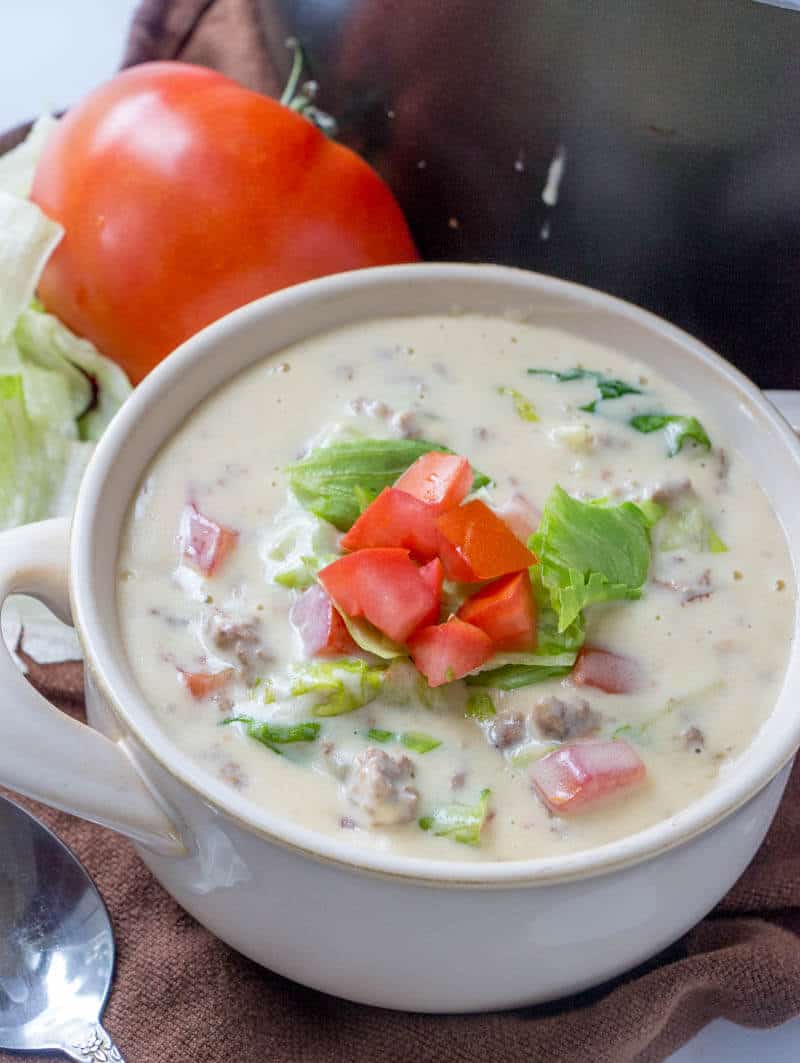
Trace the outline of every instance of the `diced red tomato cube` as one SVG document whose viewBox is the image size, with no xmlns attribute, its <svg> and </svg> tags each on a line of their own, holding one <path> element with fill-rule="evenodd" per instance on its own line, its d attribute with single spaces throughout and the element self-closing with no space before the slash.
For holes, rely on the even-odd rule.
<svg viewBox="0 0 800 1063">
<path fill-rule="evenodd" d="M 646 767 L 636 751 L 625 740 L 595 740 L 575 743 L 555 750 L 534 763 L 529 770 L 535 788 L 552 811 L 561 814 L 584 811 L 620 793 L 640 785 L 646 777 Z"/>
<path fill-rule="evenodd" d="M 359 649 L 351 637 L 341 616 L 322 587 L 315 584 L 302 593 L 294 603 L 290 611 L 290 619 L 301 638 L 307 656 L 322 656 L 355 653 Z"/>
<path fill-rule="evenodd" d="M 590 686 L 612 694 L 624 694 L 633 692 L 640 688 L 642 680 L 640 666 L 634 660 L 605 650 L 584 646 L 579 654 L 570 677 L 578 686 Z"/>
<path fill-rule="evenodd" d="M 424 618 L 420 624 L 420 628 L 437 623 L 439 619 L 444 576 L 443 567 L 440 559 L 437 557 L 419 568 L 419 574 L 435 595 L 436 603 L 430 614 Z"/>
<path fill-rule="evenodd" d="M 433 625 L 420 629 L 409 641 L 409 651 L 416 667 L 427 679 L 430 687 L 436 687 L 460 678 L 477 668 L 492 656 L 494 649 L 490 638 L 478 628 L 452 616 L 446 623 Z"/>
<path fill-rule="evenodd" d="M 318 579 L 337 607 L 350 617 L 363 616 L 395 642 L 404 643 L 412 632 L 438 609 L 438 600 L 405 549 L 395 548 L 365 548 L 338 559 L 319 572 Z"/>
<path fill-rule="evenodd" d="M 400 547 L 409 550 L 414 557 L 424 561 L 432 559 L 437 553 L 437 538 L 434 513 L 426 504 L 413 496 L 395 488 L 385 488 L 359 517 L 341 541 L 342 548 L 351 551 L 365 548 L 386 547 Z"/>
<path fill-rule="evenodd" d="M 396 482 L 394 487 L 420 500 L 430 507 L 436 516 L 459 505 L 470 491 L 473 480 L 473 473 L 467 458 L 435 451 L 422 455 Z"/>
<path fill-rule="evenodd" d="M 212 520 L 200 513 L 194 503 L 189 503 L 184 508 L 181 519 L 180 538 L 184 558 L 194 565 L 205 576 L 213 575 L 237 544 L 238 533 Z"/>
<path fill-rule="evenodd" d="M 234 675 L 234 669 L 230 668 L 213 673 L 191 672 L 180 669 L 178 671 L 179 678 L 194 699 L 200 700 L 207 698 L 221 689 Z"/>
<path fill-rule="evenodd" d="M 500 578 L 484 587 L 469 598 L 458 611 L 459 618 L 483 630 L 492 639 L 495 649 L 512 652 L 531 651 L 536 648 L 537 632 L 537 612 L 528 569 Z"/>
<path fill-rule="evenodd" d="M 445 513 L 436 520 L 439 539 L 439 552 L 447 578 L 462 582 L 476 582 L 523 570 L 536 563 L 536 558 L 519 540 L 508 525 L 480 500 L 474 500 Z"/>
</svg>

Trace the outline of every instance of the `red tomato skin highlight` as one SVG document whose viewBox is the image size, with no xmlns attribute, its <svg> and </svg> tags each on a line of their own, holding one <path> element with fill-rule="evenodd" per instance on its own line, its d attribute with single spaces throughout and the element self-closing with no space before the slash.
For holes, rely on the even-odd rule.
<svg viewBox="0 0 800 1063">
<path fill-rule="evenodd" d="M 416 667 L 426 678 L 430 687 L 436 687 L 460 678 L 477 668 L 492 656 L 494 649 L 490 638 L 479 629 L 452 616 L 446 623 L 428 626 L 419 630 L 408 642 L 409 651 Z"/>
<path fill-rule="evenodd" d="M 337 607 L 349 616 L 355 617 L 364 616 L 381 631 L 396 642 L 403 643 L 438 606 L 436 597 L 405 549 L 393 548 L 367 548 L 339 558 L 318 573 L 318 579 Z"/>
<path fill-rule="evenodd" d="M 537 559 L 519 540 L 508 525 L 480 500 L 474 500 L 447 512 L 437 518 L 437 530 L 439 538 L 439 555 L 442 560 L 447 578 L 461 582 L 474 582 L 490 579 L 529 568 Z"/>
<path fill-rule="evenodd" d="M 199 700 L 207 698 L 221 689 L 234 675 L 234 669 L 230 668 L 214 673 L 191 672 L 180 669 L 178 671 L 179 679 L 194 699 Z"/>
<path fill-rule="evenodd" d="M 194 503 L 190 503 L 185 506 L 181 519 L 180 538 L 184 558 L 206 576 L 213 576 L 238 543 L 238 532 L 227 528 L 200 513 Z"/>
<path fill-rule="evenodd" d="M 324 656 L 348 654 L 357 652 L 358 648 L 349 633 L 343 619 L 322 587 L 315 584 L 303 592 L 293 604 L 290 611 L 290 620 L 300 636 L 306 653 L 310 656 Z"/>
<path fill-rule="evenodd" d="M 298 113 L 207 68 L 176 62 L 153 62 L 130 67 L 98 88 L 69 110 L 48 141 L 36 170 L 31 196 L 47 215 L 64 225 L 65 235 L 44 270 L 38 292 L 46 307 L 124 368 L 134 383 L 189 336 L 230 311 L 268 293 L 311 278 L 357 268 L 417 260 L 418 256 L 400 207 L 379 175 L 355 153 L 329 139 Z"/>
<path fill-rule="evenodd" d="M 395 483 L 395 488 L 415 497 L 426 504 L 436 516 L 444 512 L 459 505 L 470 491 L 473 480 L 473 472 L 466 458 L 441 452 L 432 451 L 421 456 Z"/>
<path fill-rule="evenodd" d="M 359 517 L 340 542 L 342 548 L 349 551 L 378 547 L 399 547 L 409 550 L 412 556 L 424 562 L 435 558 L 437 551 L 437 540 L 435 516 L 425 504 L 407 493 L 394 488 L 385 488 Z"/>
<path fill-rule="evenodd" d="M 578 686 L 590 686 L 610 694 L 625 694 L 634 692 L 642 686 L 641 669 L 637 663 L 629 658 L 601 649 L 584 646 L 580 652 L 569 678 Z"/>
<path fill-rule="evenodd" d="M 532 765 L 529 772 L 533 785 L 550 809 L 559 815 L 586 810 L 616 795 L 622 791 L 631 789 L 643 783 L 646 777 L 646 767 L 636 751 L 625 740 L 593 740 L 562 747 L 548 754 Z"/>
<path fill-rule="evenodd" d="M 528 570 L 498 578 L 474 594 L 462 605 L 457 614 L 459 618 L 480 628 L 490 637 L 496 651 L 518 652 L 531 651 L 536 648 L 537 636 L 537 612 Z"/>
</svg>

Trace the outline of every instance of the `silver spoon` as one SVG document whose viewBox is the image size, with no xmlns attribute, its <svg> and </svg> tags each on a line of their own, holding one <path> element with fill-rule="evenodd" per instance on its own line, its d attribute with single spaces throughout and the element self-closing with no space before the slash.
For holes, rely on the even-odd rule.
<svg viewBox="0 0 800 1063">
<path fill-rule="evenodd" d="M 80 1063 L 122 1063 L 122 1057 L 99 1021 L 110 987 L 114 963 L 114 938 L 107 910 L 89 875 L 66 846 L 31 815 L 12 802 L 0 797 L 0 1049 L 31 1051 L 59 1051 Z"/>
</svg>

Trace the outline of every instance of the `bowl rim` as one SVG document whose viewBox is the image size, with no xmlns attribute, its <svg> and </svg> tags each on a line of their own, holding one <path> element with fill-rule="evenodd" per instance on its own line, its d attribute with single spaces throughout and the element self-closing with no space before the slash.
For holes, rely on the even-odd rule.
<svg viewBox="0 0 800 1063">
<path fill-rule="evenodd" d="M 71 526 L 69 588 L 73 619 L 93 682 L 119 722 L 124 738 L 130 735 L 169 776 L 247 832 L 311 858 L 357 872 L 439 886 L 530 886 L 587 878 L 637 864 L 699 836 L 747 802 L 776 776 L 800 746 L 800 713 L 786 729 L 753 755 L 753 742 L 741 755 L 742 769 L 675 814 L 637 832 L 599 846 L 557 856 L 488 861 L 440 860 L 358 849 L 333 837 L 299 825 L 244 797 L 202 769 L 160 730 L 142 692 L 121 681 L 121 673 L 111 654 L 99 654 L 93 632 L 98 630 L 98 585 L 92 548 L 94 524 L 100 512 L 104 485 L 115 472 L 129 434 L 140 429 L 149 408 L 160 395 L 175 387 L 198 360 L 223 344 L 236 329 L 267 325 L 270 319 L 297 311 L 311 302 L 337 300 L 343 295 L 393 284 L 408 285 L 458 281 L 477 282 L 554 296 L 588 309 L 599 308 L 679 345 L 737 393 L 785 446 L 800 473 L 800 441 L 783 417 L 743 373 L 684 331 L 636 305 L 586 286 L 514 267 L 455 263 L 419 263 L 354 271 L 310 281 L 261 298 L 232 312 L 187 340 L 149 374 L 120 409 L 100 441 L 83 478 Z M 795 663 L 799 608 L 796 600 L 792 645 L 776 707 L 785 697 Z M 794 546 L 784 525 L 796 584 L 800 544 Z M 233 362 L 227 380 L 255 361 Z M 352 317 L 351 323 L 382 316 L 377 304 L 374 313 Z M 129 499 L 144 467 L 130 477 Z M 308 336 L 324 334 L 330 327 L 308 329 Z M 266 343 L 263 358 L 279 352 Z M 775 712 L 775 706 L 761 727 L 766 728 Z M 164 439 L 177 429 L 177 419 Z M 129 687 L 121 697 L 120 686 Z"/>
</svg>

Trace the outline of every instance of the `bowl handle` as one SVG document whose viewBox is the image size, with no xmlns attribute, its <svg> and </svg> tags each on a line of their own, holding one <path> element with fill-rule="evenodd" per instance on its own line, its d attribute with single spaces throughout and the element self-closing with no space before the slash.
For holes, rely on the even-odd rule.
<svg viewBox="0 0 800 1063">
<path fill-rule="evenodd" d="M 116 830 L 162 854 L 181 855 L 186 851 L 177 831 L 135 767 L 122 740 L 114 741 L 63 713 L 41 696 L 20 672 L 4 642 L 0 638 L 0 784 L 52 806 Z M 67 578 L 69 522 L 64 519 L 54 519 L 0 533 L 0 609 L 8 594 L 27 593 L 43 602 L 64 622 L 71 623 Z"/>
</svg>

